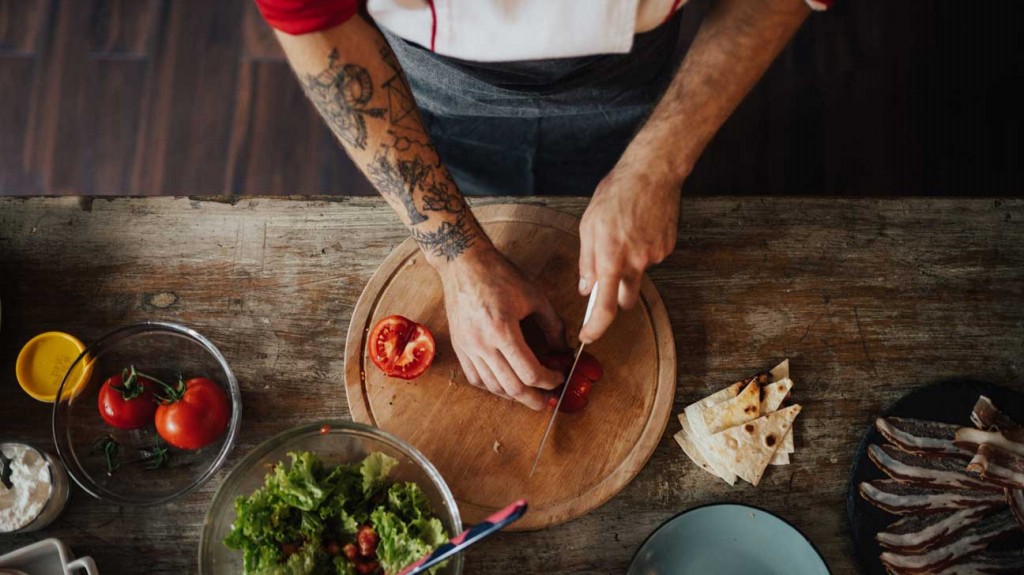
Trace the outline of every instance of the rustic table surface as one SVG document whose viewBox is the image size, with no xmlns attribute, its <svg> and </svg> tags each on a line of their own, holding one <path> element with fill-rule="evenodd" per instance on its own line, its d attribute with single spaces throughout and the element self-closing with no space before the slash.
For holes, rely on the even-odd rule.
<svg viewBox="0 0 1024 575">
<path fill-rule="evenodd" d="M 680 427 L 673 417 L 648 465 L 616 498 L 584 517 L 545 531 L 499 535 L 469 552 L 466 573 L 623 573 L 644 537 L 669 517 L 692 506 L 719 501 L 748 502 L 781 515 L 810 536 L 837 575 L 858 571 L 844 513 L 848 474 L 857 443 L 878 412 L 912 389 L 939 379 L 965 375 L 1024 391 L 1021 375 L 1024 335 L 1024 201 L 964 200 L 711 199 L 684 200 L 677 252 L 649 273 L 668 307 L 679 361 L 675 411 L 731 381 L 790 357 L 795 384 L 794 399 L 805 407 L 796 427 L 797 450 L 792 466 L 770 469 L 759 487 L 730 487 L 693 466 L 671 437 Z M 376 199 L 241 199 L 238 203 L 182 198 L 120 199 L 0 199 L 0 436 L 50 445 L 50 407 L 21 393 L 13 376 L 16 353 L 33 334 L 56 328 L 91 341 L 116 326 L 155 318 L 188 324 L 212 339 L 226 355 L 241 381 L 245 414 L 238 444 L 225 468 L 200 490 L 162 509 L 117 508 L 75 490 L 66 513 L 42 532 L 0 538 L 0 554 L 45 537 L 61 537 L 77 554 L 94 556 L 102 573 L 194 573 L 201 522 L 213 493 L 234 463 L 253 447 L 281 430 L 318 418 L 349 418 L 343 382 L 345 336 L 354 304 L 375 268 L 406 235 L 389 208 Z M 586 199 L 520 199 L 581 215 Z"/>
</svg>

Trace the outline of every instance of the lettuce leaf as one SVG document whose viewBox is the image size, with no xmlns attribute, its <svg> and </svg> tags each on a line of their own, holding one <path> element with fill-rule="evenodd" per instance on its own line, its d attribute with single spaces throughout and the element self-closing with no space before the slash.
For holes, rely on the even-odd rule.
<svg viewBox="0 0 1024 575">
<path fill-rule="evenodd" d="M 371 453 L 360 463 L 326 468 L 312 452 L 288 453 L 290 464 L 278 463 L 265 479 L 264 485 L 247 497 L 238 497 L 235 502 L 236 519 L 224 543 L 227 547 L 242 551 L 245 575 L 354 575 L 354 566 L 345 557 L 332 557 L 323 551 L 326 542 L 341 544 L 353 542 L 360 526 L 370 524 L 381 538 L 377 551 L 379 561 L 386 573 L 395 573 L 446 541 L 448 537 L 439 519 L 433 516 L 423 491 L 414 483 L 393 483 L 387 478 L 399 462 L 383 453 Z M 282 549 L 284 544 L 299 546 L 299 551 L 287 557 Z"/>
</svg>

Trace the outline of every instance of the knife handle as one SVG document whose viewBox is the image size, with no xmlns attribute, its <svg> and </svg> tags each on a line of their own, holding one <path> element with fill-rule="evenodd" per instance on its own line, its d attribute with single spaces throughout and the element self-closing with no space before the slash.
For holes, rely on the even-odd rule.
<svg viewBox="0 0 1024 575">
<path fill-rule="evenodd" d="M 498 531 L 521 518 L 527 509 L 527 501 L 520 500 L 489 516 L 483 521 L 464 531 L 419 560 L 400 571 L 398 575 L 413 575 L 425 572 L 428 568 L 457 553 L 462 552 L 465 548 Z"/>
<path fill-rule="evenodd" d="M 584 326 L 588 323 L 591 316 L 597 300 L 597 296 L 599 288 L 599 283 L 595 282 L 590 295 L 589 298 L 582 325 Z"/>
</svg>

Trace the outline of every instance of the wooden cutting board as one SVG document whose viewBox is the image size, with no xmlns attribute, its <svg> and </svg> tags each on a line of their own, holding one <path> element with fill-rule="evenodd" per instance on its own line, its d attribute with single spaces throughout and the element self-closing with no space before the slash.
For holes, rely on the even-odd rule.
<svg viewBox="0 0 1024 575">
<path fill-rule="evenodd" d="M 368 283 L 355 307 L 346 344 L 346 386 L 349 405 L 354 421 L 377 426 L 413 444 L 439 469 L 458 501 L 464 522 L 475 523 L 519 497 L 527 500 L 530 507 L 525 517 L 511 527 L 516 530 L 538 529 L 573 519 L 603 504 L 632 480 L 650 457 L 667 425 L 676 387 L 675 346 L 664 304 L 648 277 L 643 278 L 640 303 L 629 311 L 621 312 L 605 336 L 586 349 L 604 364 L 604 378 L 594 385 L 588 407 L 582 413 L 560 414 L 533 478 L 528 473 L 551 411 L 536 412 L 468 385 L 451 346 L 440 279 L 410 238 L 391 253 Z M 491 205 L 473 210 L 497 248 L 540 286 L 569 327 L 570 343 L 575 343 L 587 301 L 577 293 L 578 218 L 548 208 L 526 205 Z M 366 352 L 366 335 L 377 320 L 396 313 L 427 325 L 436 338 L 437 357 L 428 371 L 412 383 L 384 376 L 370 361 Z"/>
</svg>

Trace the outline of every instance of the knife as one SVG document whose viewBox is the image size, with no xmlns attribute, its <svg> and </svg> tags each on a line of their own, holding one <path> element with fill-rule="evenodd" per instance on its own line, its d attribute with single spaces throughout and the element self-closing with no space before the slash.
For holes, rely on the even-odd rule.
<svg viewBox="0 0 1024 575">
<path fill-rule="evenodd" d="M 581 340 L 576 349 L 572 366 L 566 378 L 552 414 L 549 419 L 547 426 L 540 443 L 529 475 L 532 477 L 537 467 L 547 440 L 553 428 L 554 423 L 565 395 L 569 387 L 569 382 L 576 368 L 585 345 Z M 581 328 L 586 325 L 590 318 L 597 299 L 599 285 L 595 282 L 589 298 L 583 321 Z"/>
</svg>

